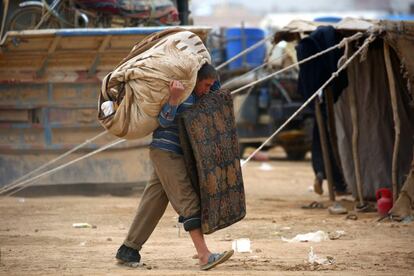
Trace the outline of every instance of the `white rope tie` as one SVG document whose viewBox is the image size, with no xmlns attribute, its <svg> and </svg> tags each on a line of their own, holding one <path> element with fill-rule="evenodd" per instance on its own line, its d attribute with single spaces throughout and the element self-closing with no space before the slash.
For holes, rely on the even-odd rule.
<svg viewBox="0 0 414 276">
<path fill-rule="evenodd" d="M 339 69 L 331 75 L 331 76 L 312 96 L 293 114 L 265 141 L 251 154 L 249 155 L 247 159 L 241 162 L 241 167 L 243 167 L 246 163 L 250 161 L 253 156 L 258 152 L 271 140 L 298 114 L 317 96 L 322 93 L 329 83 L 338 76 L 339 72 L 346 68 L 353 59 L 358 55 L 375 39 L 374 35 L 370 35 L 364 42 L 362 46 L 348 59 L 347 59 Z"/>
<path fill-rule="evenodd" d="M 230 63 L 242 56 L 252 51 L 260 46 L 270 39 L 275 35 L 272 34 L 270 35 L 256 43 L 249 47 L 244 50 L 235 56 L 226 61 L 220 65 L 216 67 L 216 70 L 220 70 L 221 69 Z"/>
<path fill-rule="evenodd" d="M 223 87 L 224 89 L 232 83 L 238 80 L 243 78 L 248 75 L 253 73 L 269 64 L 269 63 L 277 61 L 287 56 L 287 54 L 284 54 L 276 58 L 269 60 L 262 64 L 247 72 L 235 78 L 230 80 L 222 85 L 222 89 Z"/>
<path fill-rule="evenodd" d="M 336 49 L 344 47 L 346 44 L 353 40 L 359 39 L 363 34 L 359 32 L 350 37 L 346 38 L 345 38 L 339 43 L 335 45 L 313 55 L 300 61 L 290 65 L 269 75 L 251 83 L 241 87 L 231 92 L 231 94 L 235 94 L 251 86 L 269 79 L 275 76 L 295 67 L 299 65 L 307 62 Z"/>
<path fill-rule="evenodd" d="M 9 196 L 16 193 L 21 190 L 35 183 L 34 181 L 40 178 L 41 177 L 49 175 L 74 163 L 75 163 L 89 157 L 105 150 L 111 147 L 126 141 L 127 140 L 119 138 L 85 155 L 70 161 L 55 168 L 42 173 L 41 174 L 21 182 L 17 185 L 16 184 L 14 188 L 20 187 L 20 189 L 15 190 L 8 194 L 7 196 Z M 0 194 L 0 195 L 4 193 L 3 190 Z"/>
<path fill-rule="evenodd" d="M 22 176 L 10 183 L 6 185 L 2 188 L 0 190 L 0 194 L 7 191 L 8 190 L 12 189 L 15 185 L 19 185 L 20 183 L 19 182 L 27 178 L 37 172 L 42 170 L 43 169 L 56 162 L 67 156 L 86 145 L 90 143 L 99 138 L 109 132 L 107 130 L 100 133 L 94 137 L 90 139 L 86 140 L 86 141 L 70 150 L 50 161 Z"/>
</svg>

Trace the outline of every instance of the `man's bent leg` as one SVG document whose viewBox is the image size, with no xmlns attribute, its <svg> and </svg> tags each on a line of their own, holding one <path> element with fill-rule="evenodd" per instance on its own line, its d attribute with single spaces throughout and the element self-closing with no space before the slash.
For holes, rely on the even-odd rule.
<svg viewBox="0 0 414 276">
<path fill-rule="evenodd" d="M 197 251 L 199 262 L 199 264 L 206 264 L 211 253 L 208 248 L 205 241 L 204 236 L 201 230 L 201 228 L 197 228 L 189 231 L 190 236 L 192 240 Z"/>
<path fill-rule="evenodd" d="M 154 171 L 145 189 L 135 217 L 131 225 L 127 236 L 123 244 L 134 249 L 140 250 L 142 246 L 150 236 L 162 216 L 163 215 L 168 204 L 168 199 L 164 191 L 160 181 L 156 173 Z"/>
</svg>

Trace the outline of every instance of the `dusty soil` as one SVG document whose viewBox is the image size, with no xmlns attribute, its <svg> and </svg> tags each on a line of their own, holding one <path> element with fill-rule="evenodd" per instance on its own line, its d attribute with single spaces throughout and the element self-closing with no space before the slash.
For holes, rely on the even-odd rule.
<svg viewBox="0 0 414 276">
<path fill-rule="evenodd" d="M 212 251 L 221 251 L 231 248 L 232 240 L 242 238 L 250 238 L 252 253 L 236 253 L 229 261 L 206 273 L 213 275 L 414 275 L 414 223 L 377 222 L 377 213 L 357 213 L 358 220 L 346 220 L 344 215 L 329 215 L 326 209 L 304 210 L 301 206 L 317 200 L 329 206 L 328 195 L 318 196 L 308 190 L 312 180 L 312 173 L 309 162 L 289 162 L 276 158 L 264 165 L 260 162 L 251 162 L 243 169 L 248 209 L 246 218 L 237 224 L 206 237 Z M 63 196 L 24 198 L 0 198 L 0 275 L 196 275 L 200 273 L 196 261 L 192 257 L 195 251 L 187 234 L 176 227 L 177 216 L 169 206 L 158 227 L 141 252 L 145 266 L 136 268 L 130 268 L 117 265 L 113 256 L 126 234 L 141 195 L 125 197 L 107 196 Z M 329 232 L 344 230 L 345 235 L 336 240 L 302 243 L 289 243 L 282 241 L 281 237 L 291 238 L 301 233 L 313 232 L 318 230 Z M 319 257 L 333 257 L 336 263 L 327 265 L 311 265 L 307 261 L 311 245 Z M 88 222 L 97 228 L 73 228 L 72 223 Z M 351 197 L 341 197 L 340 201 L 352 211 L 353 205 Z"/>
</svg>

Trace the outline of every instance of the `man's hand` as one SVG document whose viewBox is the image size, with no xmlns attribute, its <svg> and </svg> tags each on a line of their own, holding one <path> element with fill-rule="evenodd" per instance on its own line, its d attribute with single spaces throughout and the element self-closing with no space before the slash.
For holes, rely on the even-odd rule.
<svg viewBox="0 0 414 276">
<path fill-rule="evenodd" d="M 181 97 L 184 91 L 184 87 L 182 83 L 180 81 L 174 80 L 172 82 L 171 80 L 169 87 L 170 93 L 169 104 L 175 106 L 179 104 L 179 100 Z"/>
</svg>

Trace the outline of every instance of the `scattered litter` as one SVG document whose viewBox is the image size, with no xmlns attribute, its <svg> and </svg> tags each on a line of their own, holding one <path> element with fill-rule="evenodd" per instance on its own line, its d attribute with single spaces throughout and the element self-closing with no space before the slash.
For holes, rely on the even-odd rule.
<svg viewBox="0 0 414 276">
<path fill-rule="evenodd" d="M 74 223 L 71 225 L 75 228 L 95 228 L 97 227 L 88 223 Z"/>
<path fill-rule="evenodd" d="M 23 203 L 25 202 L 25 198 L 18 198 L 18 202 Z"/>
<path fill-rule="evenodd" d="M 313 185 L 309 185 L 311 186 L 308 186 L 307 190 L 308 192 L 312 192 L 313 194 L 314 190 L 314 189 Z"/>
<path fill-rule="evenodd" d="M 333 240 L 337 240 L 338 239 L 346 234 L 345 231 L 341 230 L 338 230 L 334 232 L 329 232 L 328 235 L 329 235 L 329 239 Z"/>
<path fill-rule="evenodd" d="M 402 220 L 402 223 L 407 224 L 408 224 L 414 221 L 414 217 L 411 215 L 407 216 Z"/>
<path fill-rule="evenodd" d="M 358 216 L 355 214 L 348 214 L 345 218 L 345 219 L 350 220 L 358 220 Z"/>
<path fill-rule="evenodd" d="M 260 167 L 258 168 L 261 170 L 265 171 L 269 171 L 273 170 L 273 168 L 270 164 L 266 163 L 262 163 Z"/>
<path fill-rule="evenodd" d="M 253 160 L 258 161 L 267 161 L 269 160 L 269 156 L 267 152 L 260 151 L 256 153 L 252 158 Z"/>
<path fill-rule="evenodd" d="M 250 246 L 250 240 L 247 238 L 240 238 L 242 239 L 233 240 L 232 245 L 232 249 L 237 252 L 240 253 L 250 253 L 252 252 Z"/>
<path fill-rule="evenodd" d="M 290 230 L 292 228 L 290 227 L 282 227 L 281 230 Z"/>
<path fill-rule="evenodd" d="M 85 246 L 86 245 L 86 241 L 84 241 L 79 244 L 81 246 Z"/>
<path fill-rule="evenodd" d="M 323 231 L 319 230 L 319 231 L 307 233 L 308 234 L 299 234 L 293 238 L 291 239 L 287 239 L 283 237 L 281 237 L 282 241 L 289 242 L 289 243 L 296 242 L 319 242 L 329 240 L 329 238 L 328 234 Z"/>
<path fill-rule="evenodd" d="M 315 264 L 322 265 L 328 265 L 333 264 L 335 263 L 335 259 L 333 257 L 329 256 L 325 257 L 327 258 L 319 257 L 314 253 L 313 248 L 314 247 L 310 247 L 310 250 L 308 254 L 308 261 L 310 264 L 317 265 Z"/>
</svg>

